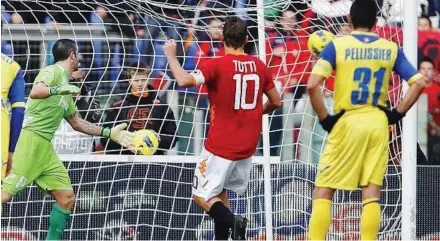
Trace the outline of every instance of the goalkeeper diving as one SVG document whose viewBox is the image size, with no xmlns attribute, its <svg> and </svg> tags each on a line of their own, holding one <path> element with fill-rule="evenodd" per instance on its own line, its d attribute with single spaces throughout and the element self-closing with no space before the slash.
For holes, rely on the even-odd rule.
<svg viewBox="0 0 440 241">
<path fill-rule="evenodd" d="M 80 94 L 80 88 L 74 85 L 69 84 L 69 80 L 73 72 L 78 71 L 79 63 L 77 46 L 74 41 L 67 39 L 60 39 L 53 46 L 52 53 L 56 63 L 42 69 L 39 73 L 34 82 L 26 107 L 23 125 L 12 159 L 12 170 L 4 180 L 1 199 L 3 205 L 13 197 L 17 195 L 33 181 L 42 191 L 50 193 L 56 202 L 50 215 L 47 240 L 60 240 L 74 203 L 74 195 L 68 172 L 54 150 L 51 141 L 63 118 L 78 132 L 108 138 L 127 148 L 131 146 L 134 134 L 124 130 L 128 124 L 121 124 L 111 128 L 103 128 L 79 118 L 72 95 Z"/>
<path fill-rule="evenodd" d="M 380 227 L 381 212 L 380 201 L 381 188 L 387 168 L 389 148 L 389 125 L 393 125 L 400 121 L 418 98 L 426 84 L 426 80 L 407 60 L 401 48 L 395 43 L 378 37 L 372 30 L 376 23 L 377 3 L 373 0 L 355 0 L 351 6 L 349 19 L 354 31 L 350 35 L 337 38 L 327 44 L 321 53 L 320 58 L 314 67 L 307 84 L 311 102 L 323 128 L 330 133 L 319 164 L 313 195 L 313 204 L 309 227 L 309 240 L 325 240 L 331 223 L 331 203 L 335 190 L 348 190 L 353 191 L 362 188 L 362 207 L 360 240 L 376 240 Z M 387 110 L 388 90 L 390 77 L 392 70 L 401 76 L 410 86 L 405 96 L 394 110 Z M 330 75 L 334 69 L 336 73 L 334 92 L 334 107 L 335 115 L 329 115 L 325 106 L 320 85 Z"/>
</svg>

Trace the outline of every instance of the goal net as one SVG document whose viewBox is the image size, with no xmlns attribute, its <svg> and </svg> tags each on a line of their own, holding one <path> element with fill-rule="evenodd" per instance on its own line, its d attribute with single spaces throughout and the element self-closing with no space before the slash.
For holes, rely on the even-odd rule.
<svg viewBox="0 0 440 241">
<path fill-rule="evenodd" d="M 125 0 L 42 1 L 30 0 L 22 1 L 11 0 L 2 2 L 2 50 L 19 62 L 24 70 L 28 94 L 32 83 L 41 67 L 54 63 L 50 48 L 58 38 L 72 38 L 78 43 L 81 60 L 81 69 L 85 74 L 81 97 L 75 102 L 82 118 L 99 124 L 111 126 L 125 119 L 132 128 L 154 128 L 166 144 L 160 146 L 161 155 L 149 157 L 137 155 L 130 156 L 100 139 L 76 133 L 66 122 L 57 130 L 53 144 L 69 172 L 76 196 L 75 206 L 63 238 L 67 240 L 197 240 L 213 239 L 213 222 L 191 199 L 191 188 L 197 155 L 201 152 L 209 125 L 210 113 L 205 88 L 178 88 L 169 70 L 162 48 L 166 39 L 176 39 L 178 57 L 186 70 L 191 71 L 208 59 L 225 55 L 221 41 L 222 18 L 236 14 L 248 22 L 249 41 L 245 49 L 247 53 L 262 56 L 263 50 L 258 47 L 258 41 L 264 41 L 265 60 L 271 69 L 276 86 L 282 95 L 283 107 L 269 116 L 269 125 L 263 128 L 269 132 L 270 143 L 261 142 L 255 155 L 249 188 L 243 196 L 230 195 L 233 212 L 249 217 L 248 239 L 264 241 L 268 229 L 272 230 L 274 239 L 283 240 L 306 239 L 316 167 L 326 139 L 326 134 L 317 121 L 305 90 L 306 82 L 315 61 L 306 48 L 308 34 L 319 29 L 329 30 L 339 36 L 347 34 L 351 31 L 346 19 L 351 1 L 324 1 L 320 0 L 302 1 L 267 0 L 259 7 L 254 0 L 229 0 L 215 1 L 177 0 L 147 1 Z M 37 186 L 32 186 L 3 207 L 1 221 L 2 239 L 44 239 L 47 233 L 49 216 L 53 200 L 39 192 Z M 401 152 L 400 129 L 396 128 L 390 131 L 390 160 L 382 194 L 382 219 L 379 240 L 399 239 L 401 230 L 401 177 L 400 158 Z M 338 240 L 359 239 L 361 196 L 359 191 L 351 192 L 337 192 L 334 198 L 333 221 L 328 238 Z M 402 12 L 381 11 L 379 24 L 374 31 L 381 36 L 402 44 Z M 157 101 L 147 103 L 132 94 L 134 84 L 130 78 L 147 73 L 150 94 Z M 390 87 L 390 104 L 395 105 L 401 97 L 401 81 L 393 75 Z M 332 104 L 332 76 L 326 82 L 323 93 L 330 112 Z M 258 13 L 264 12 L 264 37 L 258 35 Z M 160 108 L 165 112 L 152 117 L 152 108 Z M 270 153 L 270 161 L 263 157 L 263 145 Z M 271 193 L 268 192 L 265 180 L 270 181 Z M 268 200 L 272 203 L 272 210 L 266 210 Z"/>
</svg>

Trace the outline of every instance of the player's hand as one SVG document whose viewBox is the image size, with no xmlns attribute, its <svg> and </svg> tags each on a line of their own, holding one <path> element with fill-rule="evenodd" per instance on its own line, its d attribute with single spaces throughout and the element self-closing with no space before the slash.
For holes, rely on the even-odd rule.
<svg viewBox="0 0 440 241">
<path fill-rule="evenodd" d="M 102 131 L 102 136 L 106 138 L 110 138 L 113 141 L 128 149 L 131 145 L 133 141 L 134 135 L 134 133 L 124 130 L 128 127 L 126 123 L 122 123 L 110 129 L 105 127 Z"/>
<path fill-rule="evenodd" d="M 51 87 L 50 90 L 50 95 L 63 95 L 76 94 L 80 93 L 81 89 L 78 87 L 74 85 L 66 84 L 68 85 L 57 86 Z"/>
<path fill-rule="evenodd" d="M 385 112 L 386 115 L 388 120 L 389 125 L 393 125 L 399 122 L 405 115 L 397 111 L 397 108 L 392 109 L 394 110 L 389 110 L 388 108 L 381 106 L 376 106 L 380 109 Z"/>
<path fill-rule="evenodd" d="M 177 46 L 175 40 L 173 39 L 169 39 L 171 40 L 167 40 L 163 47 L 163 49 L 166 57 L 167 56 L 169 58 L 175 58 L 176 56 L 176 50 Z"/>
<path fill-rule="evenodd" d="M 345 110 L 343 110 L 338 113 L 339 114 L 333 115 L 327 115 L 327 117 L 321 121 L 320 122 L 320 123 L 324 130 L 325 130 L 330 133 L 332 129 L 341 116 L 345 113 Z"/>
</svg>

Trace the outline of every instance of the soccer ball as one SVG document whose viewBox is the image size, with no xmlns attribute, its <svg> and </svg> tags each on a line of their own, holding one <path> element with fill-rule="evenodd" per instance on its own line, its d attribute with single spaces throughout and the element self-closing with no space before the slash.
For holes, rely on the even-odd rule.
<svg viewBox="0 0 440 241">
<path fill-rule="evenodd" d="M 155 131 L 151 130 L 140 130 L 135 132 L 135 134 L 132 145 L 133 149 L 136 150 L 140 152 L 144 155 L 153 155 L 157 150 L 160 141 L 159 136 Z"/>
<path fill-rule="evenodd" d="M 326 45 L 336 37 L 330 32 L 323 30 L 319 30 L 309 35 L 308 43 L 307 43 L 309 51 L 313 56 L 318 57 Z"/>
</svg>

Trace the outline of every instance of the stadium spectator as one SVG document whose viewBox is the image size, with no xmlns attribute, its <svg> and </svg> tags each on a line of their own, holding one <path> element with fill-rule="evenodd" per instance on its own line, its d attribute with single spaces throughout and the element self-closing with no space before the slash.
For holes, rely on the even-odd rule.
<svg viewBox="0 0 440 241">
<path fill-rule="evenodd" d="M 185 2 L 184 0 L 166 0 L 166 6 L 164 6 L 162 0 L 154 0 L 145 2 L 145 16 L 140 16 L 144 22 L 145 26 L 143 30 L 139 30 L 139 32 L 142 36 L 142 40 L 138 41 L 140 60 L 153 67 L 156 69 L 158 67 L 153 65 L 157 49 L 161 49 L 161 44 L 156 41 L 160 34 L 164 34 L 167 39 L 171 38 L 179 41 L 183 40 L 182 35 L 178 21 L 182 17 L 184 13 L 178 6 L 182 6 Z M 178 48 L 178 56 L 183 56 L 183 42 L 180 42 Z M 154 15 L 150 13 L 155 13 Z"/>
<path fill-rule="evenodd" d="M 201 65 L 209 59 L 215 57 L 220 57 L 224 55 L 224 47 L 221 42 L 222 36 L 221 32 L 222 30 L 222 22 L 216 18 L 212 18 L 209 22 L 206 32 L 201 32 L 198 38 L 199 46 L 199 50 L 197 54 L 199 58 L 198 65 Z"/>
<path fill-rule="evenodd" d="M 2 10 L 2 16 L 9 15 L 8 23 L 3 23 L 3 21 L 7 19 L 2 19 L 2 25 L 5 24 L 2 28 L 8 29 L 7 24 L 41 24 L 45 23 L 45 19 L 51 11 L 52 7 L 50 3 L 38 1 L 2 1 L 0 5 L 6 9 Z M 17 40 L 11 41 L 9 46 L 2 46 L 2 50 L 4 54 L 10 55 L 13 59 L 19 63 L 23 70 L 34 69 L 38 69 L 41 67 L 39 55 L 30 53 L 40 53 L 40 41 L 34 41 L 31 37 L 27 41 Z M 25 75 L 24 78 L 27 83 L 32 83 L 38 73 L 35 71 L 25 71 Z M 30 91 L 29 84 L 26 87 L 26 94 Z"/>
<path fill-rule="evenodd" d="M 305 84 L 308 78 L 308 74 L 311 70 L 310 60 L 311 56 L 307 50 L 307 40 L 308 32 L 297 25 L 295 12 L 287 10 L 282 13 L 283 17 L 280 22 L 281 26 L 281 32 L 270 30 L 270 25 L 265 28 L 269 30 L 269 37 L 266 43 L 266 53 L 268 57 L 267 62 L 272 72 L 273 76 L 282 82 L 286 89 L 291 91 L 295 95 L 294 99 L 298 101 L 305 92 Z"/>
<path fill-rule="evenodd" d="M 306 91 L 306 84 L 311 68 L 310 60 L 311 56 L 307 49 L 307 40 L 308 32 L 302 28 L 297 21 L 297 16 L 292 10 L 284 10 L 280 22 L 281 31 L 274 31 L 275 26 L 270 23 L 266 26 L 266 30 L 269 37 L 266 41 L 266 47 L 267 63 L 275 80 L 280 81 L 284 91 L 293 93 L 293 104 L 296 105 Z M 281 107 L 271 116 L 270 123 L 270 137 L 271 155 L 279 155 L 279 144 L 282 137 L 282 117 L 283 113 Z"/>
<path fill-rule="evenodd" d="M 434 70 L 435 69 L 434 62 L 429 58 L 424 58 L 419 65 L 419 69 L 422 74 L 429 80 L 428 86 L 424 89 L 424 93 L 428 95 L 428 159 L 430 163 L 435 164 L 440 164 L 440 76 L 436 76 Z"/>
<path fill-rule="evenodd" d="M 380 12 L 381 18 L 379 25 L 383 25 L 385 23 L 390 26 L 401 27 L 403 22 L 403 14 L 404 1 L 398 0 L 383 0 L 381 5 L 382 7 Z M 438 19 L 437 15 L 438 15 L 435 4 L 435 0 L 420 0 L 419 3 L 420 3 L 418 11 L 418 16 L 426 16 L 430 18 L 434 28 L 438 27 Z"/>
<path fill-rule="evenodd" d="M 285 10 L 287 11 L 283 11 L 281 17 L 280 22 L 281 28 L 281 32 L 284 37 L 296 39 L 297 38 L 308 36 L 308 32 L 298 25 L 298 17 L 296 13 L 294 11 L 290 10 Z"/>
<path fill-rule="evenodd" d="M 50 2 L 51 7 L 51 11 L 47 11 L 48 15 L 49 15 L 45 22 L 65 23 L 69 24 L 74 23 L 89 23 L 89 18 L 90 12 L 93 12 L 94 8 L 94 1 L 86 1 L 64 0 L 59 0 L 55 1 Z"/>
<path fill-rule="evenodd" d="M 44 23 L 45 19 L 52 8 L 50 4 L 44 4 L 40 2 L 24 1 L 2 1 L 2 8 L 5 7 L 5 10 L 2 9 L 2 15 L 6 13 L 10 13 L 10 19 L 9 23 L 14 24 L 18 24 L 27 23 L 31 24 Z"/>
<path fill-rule="evenodd" d="M 198 39 L 198 44 L 199 48 L 196 54 L 196 60 L 197 66 L 201 66 L 210 59 L 217 57 L 221 57 L 225 55 L 225 52 L 223 44 L 221 41 L 222 39 L 222 21 L 216 18 L 212 18 L 209 22 L 207 27 L 207 31 L 200 32 Z M 199 91 L 203 93 L 207 93 L 206 86 L 202 85 L 204 86 L 198 87 Z"/>
<path fill-rule="evenodd" d="M 346 35 L 350 35 L 352 30 L 349 24 L 348 24 L 349 22 L 347 16 L 344 16 L 340 17 L 336 17 L 331 19 L 332 26 L 329 26 L 332 33 L 336 35 L 342 35 L 342 36 Z"/>
<path fill-rule="evenodd" d="M 108 28 L 108 33 L 117 37 L 108 42 L 100 40 L 93 40 L 93 47 L 89 46 L 91 51 L 81 51 L 85 53 L 92 52 L 93 56 L 90 57 L 85 65 L 95 68 L 92 73 L 93 79 L 102 79 L 111 81 L 99 83 L 98 94 L 107 94 L 111 92 L 116 80 L 120 78 L 121 68 L 124 58 L 128 60 L 133 56 L 135 43 L 135 40 L 122 40 L 125 38 L 134 39 L 137 34 L 136 27 L 139 26 L 138 22 L 140 18 L 138 17 L 136 6 L 133 6 L 124 1 L 114 0 L 98 0 L 95 9 L 90 15 L 90 22 L 93 24 L 105 24 Z M 103 68 L 109 63 L 111 68 Z"/>
<path fill-rule="evenodd" d="M 422 15 L 418 20 L 418 30 L 421 31 L 431 31 L 432 29 L 432 23 L 429 17 L 425 15 Z"/>
<path fill-rule="evenodd" d="M 157 97 L 157 93 L 149 83 L 150 69 L 146 64 L 141 62 L 130 65 L 127 71 L 130 84 L 130 92 L 121 99 L 111 104 L 111 106 L 106 112 L 104 126 L 113 126 L 127 121 L 129 131 L 135 131 L 143 129 L 150 129 L 155 131 L 159 134 L 160 138 L 159 148 L 155 155 L 164 155 L 165 151 L 175 146 L 177 140 L 177 128 L 174 115 L 171 109 L 166 103 L 159 103 L 155 101 Z M 98 150 L 104 148 L 105 154 L 133 154 L 131 151 L 123 150 L 121 146 L 114 142 L 101 139 L 101 145 Z"/>
</svg>

